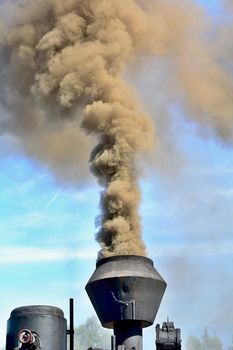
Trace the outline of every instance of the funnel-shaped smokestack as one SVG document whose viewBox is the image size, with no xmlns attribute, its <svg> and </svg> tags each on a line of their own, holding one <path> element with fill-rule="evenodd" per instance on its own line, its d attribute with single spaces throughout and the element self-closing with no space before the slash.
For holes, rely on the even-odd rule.
<svg viewBox="0 0 233 350">
<path fill-rule="evenodd" d="M 102 325 L 107 328 L 114 328 L 114 332 L 116 336 L 116 341 L 117 345 L 128 345 L 127 341 L 132 338 L 136 339 L 135 350 L 142 347 L 137 344 L 141 342 L 142 328 L 149 326 L 153 323 L 166 287 L 166 283 L 153 266 L 153 261 L 145 257 L 129 255 L 123 256 L 115 256 L 103 259 L 97 262 L 96 269 L 86 286 L 86 290 L 98 316 Z M 130 340 L 130 348 L 133 344 Z"/>
</svg>

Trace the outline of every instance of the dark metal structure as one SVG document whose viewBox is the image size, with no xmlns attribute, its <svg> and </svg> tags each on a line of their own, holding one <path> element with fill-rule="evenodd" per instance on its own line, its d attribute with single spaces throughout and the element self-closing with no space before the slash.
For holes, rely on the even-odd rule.
<svg viewBox="0 0 233 350">
<path fill-rule="evenodd" d="M 74 350 L 74 300 L 75 299 L 71 298 L 69 300 L 69 330 L 67 330 L 67 335 L 69 335 L 69 348 L 70 350 Z"/>
<path fill-rule="evenodd" d="M 131 349 L 138 350 L 142 349 L 142 328 L 152 325 L 158 310 L 163 295 L 166 288 L 166 283 L 154 267 L 152 260 L 146 257 L 131 255 L 126 255 L 122 256 L 115 256 L 99 260 L 96 265 L 96 269 L 86 286 L 86 290 L 96 312 L 103 327 L 114 329 L 114 336 L 112 340 L 112 350 L 119 349 L 117 350 Z"/>
<path fill-rule="evenodd" d="M 146 257 L 131 255 L 123 255 L 121 256 L 113 256 L 99 260 L 96 264 L 96 269 L 88 282 L 86 286 L 86 290 L 101 323 L 103 327 L 113 329 L 114 333 L 111 339 L 111 350 L 142 350 L 142 329 L 153 324 L 162 298 L 166 288 L 166 283 L 154 267 L 152 260 Z M 7 329 L 6 350 L 35 350 L 43 348 L 43 350 L 66 350 L 67 342 L 67 335 L 70 335 L 70 350 L 74 350 L 74 306 L 73 299 L 70 299 L 70 329 L 67 331 L 67 323 L 62 310 L 56 307 L 43 305 L 23 306 L 13 310 L 7 323 Z M 175 329 L 174 323 L 168 321 L 163 323 L 161 330 L 159 325 L 156 326 L 156 350 L 181 350 L 181 346 L 180 329 Z M 87 350 L 103 350 L 91 348 Z"/>
<path fill-rule="evenodd" d="M 161 329 L 159 324 L 156 325 L 156 349 L 159 350 L 181 350 L 181 333 L 179 328 L 174 328 L 174 323 L 169 321 L 167 318 L 167 322 L 163 322 L 162 327 Z"/>
<path fill-rule="evenodd" d="M 70 350 L 73 350 L 73 336 L 74 332 L 73 327 L 73 299 L 70 299 L 70 330 L 67 330 L 67 323 L 62 310 L 56 307 L 43 305 L 23 306 L 13 310 L 7 323 L 6 350 L 15 350 L 19 349 L 26 350 L 34 350 L 42 348 L 45 350 L 66 350 L 67 342 L 67 334 L 70 334 Z"/>
</svg>

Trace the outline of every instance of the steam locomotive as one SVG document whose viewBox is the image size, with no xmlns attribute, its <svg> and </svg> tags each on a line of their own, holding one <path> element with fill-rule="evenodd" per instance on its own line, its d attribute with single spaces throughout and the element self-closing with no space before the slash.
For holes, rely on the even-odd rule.
<svg viewBox="0 0 233 350">
<path fill-rule="evenodd" d="M 151 259 L 144 257 L 132 255 L 115 256 L 102 259 L 97 262 L 96 269 L 88 282 L 86 286 L 86 290 L 101 323 L 103 327 L 113 329 L 113 334 L 111 338 L 111 350 L 142 350 L 142 329 L 153 324 L 156 315 L 163 295 L 166 288 L 166 283 L 155 268 Z M 70 350 L 74 350 L 74 327 L 73 316 L 74 312 L 73 299 L 70 299 L 70 317 L 69 321 L 70 325 L 69 330 L 67 330 L 67 321 L 62 310 L 56 307 L 40 305 L 19 307 L 12 311 L 7 324 L 7 329 L 6 350 L 34 350 L 38 349 L 49 350 L 66 350 L 67 342 L 67 334 L 70 337 L 69 342 Z M 180 329 L 175 329 L 173 322 L 168 321 L 163 323 L 162 328 L 158 324 L 156 327 L 156 350 L 180 350 L 181 346 Z"/>
</svg>

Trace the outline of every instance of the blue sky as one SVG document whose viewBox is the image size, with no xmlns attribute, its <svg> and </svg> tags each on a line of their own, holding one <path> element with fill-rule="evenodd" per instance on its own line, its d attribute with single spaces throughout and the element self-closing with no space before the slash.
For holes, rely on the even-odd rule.
<svg viewBox="0 0 233 350">
<path fill-rule="evenodd" d="M 205 140 L 200 138 L 182 121 L 183 125 L 179 138 L 180 147 L 184 150 L 190 161 L 173 177 L 165 176 L 151 171 L 141 182 L 143 197 L 141 208 L 141 213 L 143 220 L 143 234 L 150 256 L 154 261 L 157 268 L 169 284 L 156 321 L 161 323 L 168 315 L 183 330 L 183 338 L 191 333 L 201 335 L 205 326 L 214 327 L 217 334 L 230 343 L 232 327 L 227 327 L 228 320 L 223 321 L 226 310 L 223 300 L 232 308 L 232 303 L 229 299 L 232 294 L 232 268 L 233 242 L 232 238 L 233 216 L 233 184 L 232 171 L 233 159 L 232 150 L 211 139 Z M 0 290 L 1 300 L 1 333 L 3 339 L 5 332 L 5 324 L 11 310 L 19 305 L 40 304 L 51 304 L 63 308 L 67 315 L 68 297 L 74 297 L 76 301 L 76 324 L 83 322 L 93 311 L 84 291 L 84 287 L 94 268 L 97 252 L 99 248 L 94 239 L 95 228 L 94 219 L 98 213 L 99 187 L 93 182 L 80 189 L 58 186 L 45 168 L 19 155 L 15 156 L 10 155 L 2 158 L 1 164 L 0 199 L 1 210 L 0 219 L 0 266 L 0 277 L 4 282 Z M 145 335 L 151 345 L 154 332 L 152 327 Z"/>
<path fill-rule="evenodd" d="M 167 281 L 168 285 L 156 322 L 162 323 L 168 315 L 182 331 L 184 340 L 190 334 L 202 335 L 205 326 L 213 327 L 217 335 L 223 339 L 225 344 L 230 344 L 233 331 L 233 305 L 232 301 L 233 289 L 233 175 L 233 148 L 209 135 L 201 135 L 197 126 L 184 118 L 179 109 L 172 106 L 170 126 L 168 133 L 170 152 L 166 159 L 163 147 L 157 151 L 164 157 L 162 167 L 146 162 L 146 170 L 140 182 L 142 193 L 141 213 L 143 233 L 149 256 L 153 259 L 158 270 Z M 9 137 L 2 137 L 0 143 L 1 147 L 0 178 L 0 277 L 2 281 L 0 292 L 0 344 L 4 344 L 5 339 L 6 323 L 11 310 L 17 306 L 35 304 L 48 304 L 61 307 L 68 318 L 68 297 L 74 297 L 76 304 L 75 320 L 78 325 L 94 312 L 84 290 L 85 285 L 93 271 L 99 246 L 95 241 L 95 218 L 99 212 L 99 187 L 94 180 L 76 188 L 65 184 L 58 184 L 46 167 L 11 147 L 13 140 Z M 132 78 L 148 111 L 153 115 L 154 102 L 148 91 L 148 68 L 142 68 L 141 76 L 147 75 L 144 81 L 136 77 Z M 152 326 L 145 334 L 145 343 L 148 348 L 153 348 L 155 334 Z M 199 1 L 207 6 L 212 14 L 217 15 L 219 1 Z M 172 161 L 172 172 L 166 170 Z"/>
</svg>

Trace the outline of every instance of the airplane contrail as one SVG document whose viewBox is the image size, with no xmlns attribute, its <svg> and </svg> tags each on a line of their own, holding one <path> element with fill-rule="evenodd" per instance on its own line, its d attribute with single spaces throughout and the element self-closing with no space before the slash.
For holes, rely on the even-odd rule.
<svg viewBox="0 0 233 350">
<path fill-rule="evenodd" d="M 62 191 L 62 189 L 58 189 L 58 190 L 51 199 L 41 212 L 40 215 L 41 216 L 47 211 L 58 197 Z"/>
<path fill-rule="evenodd" d="M 51 206 L 58 197 L 62 191 L 64 189 L 62 188 L 58 189 L 57 191 L 49 201 L 46 205 L 41 211 L 38 215 L 36 215 L 35 219 L 31 221 L 31 223 L 27 226 L 31 226 L 30 227 L 39 222 L 40 220 L 46 212 Z"/>
</svg>

